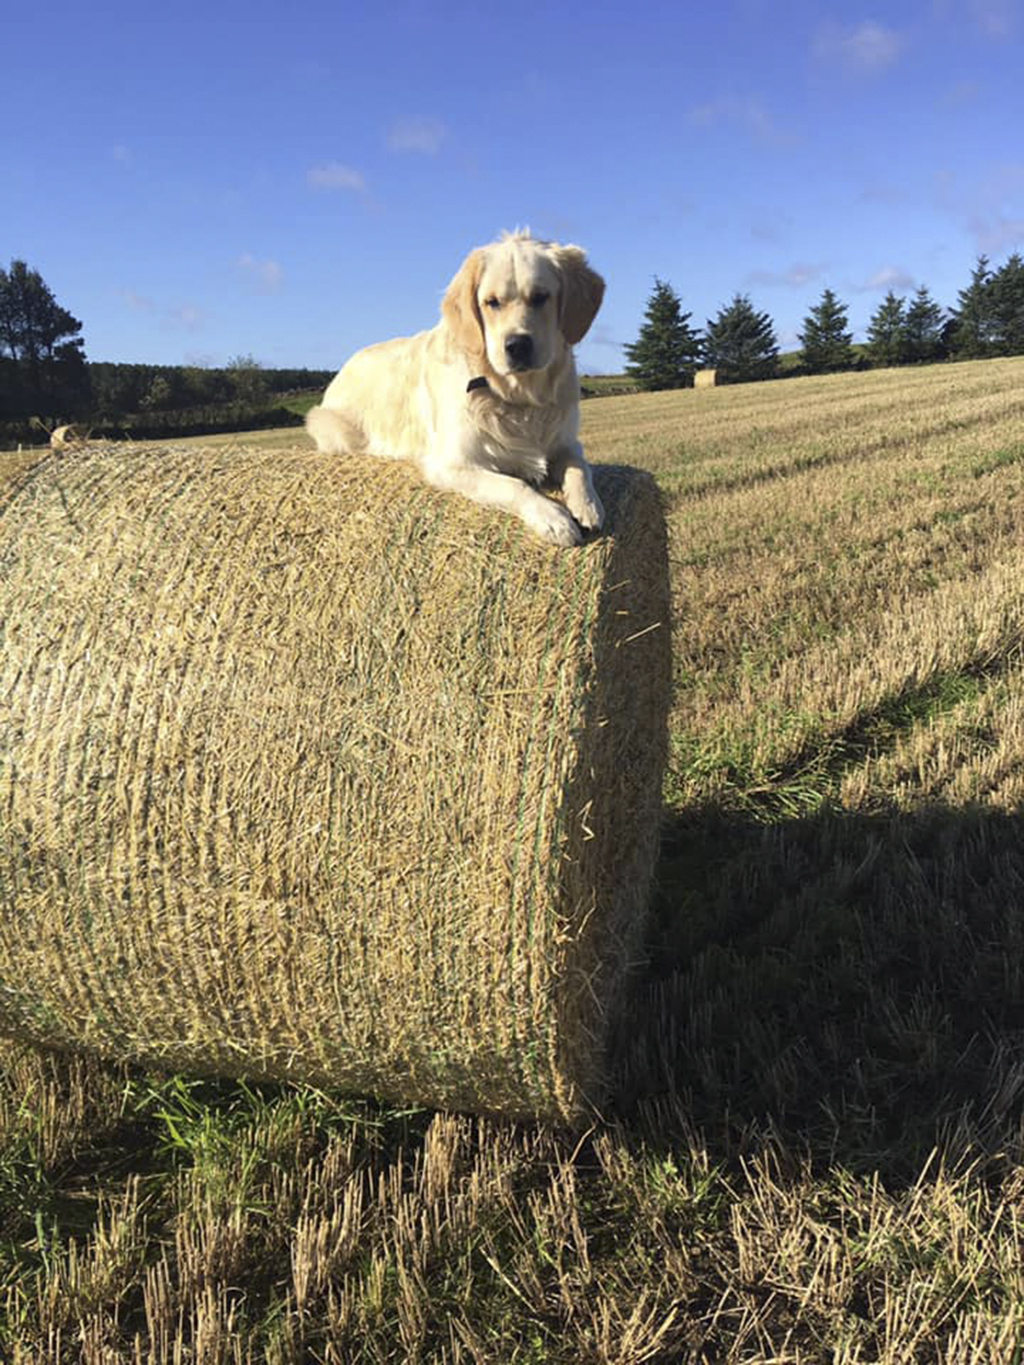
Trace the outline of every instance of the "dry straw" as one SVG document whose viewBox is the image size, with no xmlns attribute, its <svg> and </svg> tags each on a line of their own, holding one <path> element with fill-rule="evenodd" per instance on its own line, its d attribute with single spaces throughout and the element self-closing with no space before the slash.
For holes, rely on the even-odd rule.
<svg viewBox="0 0 1024 1365">
<path fill-rule="evenodd" d="M 0 1032 L 204 1073 L 305 1079 L 406 1102 L 578 1121 L 603 1097 L 605 1050 L 627 972 L 638 956 L 656 843 L 670 681 L 665 526 L 657 490 L 648 474 L 612 466 L 595 472 L 610 518 L 609 533 L 577 551 L 539 544 L 516 522 L 415 483 L 404 465 L 336 460 L 307 451 L 92 449 L 46 458 L 0 505 Z"/>
</svg>

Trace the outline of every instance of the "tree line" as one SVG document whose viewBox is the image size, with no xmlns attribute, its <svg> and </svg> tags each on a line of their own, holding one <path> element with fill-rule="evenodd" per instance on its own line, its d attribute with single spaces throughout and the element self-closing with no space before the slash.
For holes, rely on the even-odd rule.
<svg viewBox="0 0 1024 1365">
<path fill-rule="evenodd" d="M 0 426 L 6 439 L 30 439 L 29 421 L 35 417 L 54 424 L 73 421 L 108 430 L 130 429 L 135 435 L 182 433 L 297 418 L 278 407 L 283 396 L 304 389 L 324 388 L 335 372 L 299 368 L 266 370 L 251 356 L 239 355 L 220 368 L 89 362 L 85 354 L 81 322 L 59 304 L 39 273 L 17 259 L 5 270 L 0 267 Z"/>
<path fill-rule="evenodd" d="M 237 428 L 295 419 L 279 405 L 283 394 L 325 387 L 334 371 L 262 368 L 250 355 L 237 356 L 222 368 L 95 363 L 86 360 L 81 322 L 59 304 L 39 273 L 19 259 L 0 271 L 0 434 L 9 439 L 30 439 L 29 420 L 38 417 L 54 422 L 83 421 L 103 430 L 129 429 L 136 435 Z M 888 292 L 869 321 L 866 346 L 854 348 L 847 307 L 828 287 L 804 320 L 795 373 L 820 374 L 869 365 L 884 366 L 1024 354 L 1024 260 L 1016 252 L 997 270 L 981 255 L 954 309 L 944 311 L 922 284 L 910 299 Z M 714 368 L 721 383 L 773 378 L 780 372 L 778 343 L 770 315 L 756 310 L 746 294 L 737 294 L 702 331 L 694 328 L 673 286 L 656 277 L 637 340 L 626 346 L 628 376 L 643 390 L 688 387 L 699 367 Z"/>
<path fill-rule="evenodd" d="M 947 311 L 937 304 L 923 284 L 909 299 L 889 290 L 869 321 L 866 346 L 855 348 L 846 305 L 828 287 L 804 320 L 796 366 L 786 373 L 820 374 L 867 366 L 886 366 L 1024 354 L 1024 261 L 1016 251 L 995 271 L 986 255 L 979 256 L 968 285 L 959 292 L 957 307 Z M 625 347 L 628 360 L 626 372 L 643 390 L 689 387 L 698 368 L 714 368 L 719 382 L 741 382 L 774 377 L 780 373 L 778 342 L 770 316 L 755 309 L 747 295 L 737 294 L 702 331 L 691 326 L 692 313 L 683 313 L 681 299 L 670 284 L 656 277 L 637 340 Z"/>
<path fill-rule="evenodd" d="M 92 414 L 101 422 L 112 422 L 126 414 L 156 413 L 223 404 L 240 403 L 257 406 L 298 390 L 325 387 L 335 372 L 300 368 L 276 369 L 263 368 L 252 356 L 241 355 L 230 359 L 226 367 L 176 366 L 98 362 L 88 362 Z"/>
</svg>

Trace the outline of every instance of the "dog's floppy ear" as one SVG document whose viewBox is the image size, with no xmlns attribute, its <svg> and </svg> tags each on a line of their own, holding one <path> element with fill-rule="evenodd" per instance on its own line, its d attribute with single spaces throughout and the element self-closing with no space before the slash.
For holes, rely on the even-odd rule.
<svg viewBox="0 0 1024 1365">
<path fill-rule="evenodd" d="M 585 252 L 577 246 L 565 246 L 555 249 L 555 261 L 562 275 L 562 285 L 560 301 L 560 327 L 567 342 L 571 345 L 578 343 L 586 335 L 602 302 L 605 286 L 603 278 L 588 266 Z"/>
<path fill-rule="evenodd" d="M 483 323 L 477 298 L 477 292 L 485 261 L 485 250 L 479 247 L 467 257 L 449 286 L 442 303 L 442 318 L 460 349 L 471 355 L 482 355 L 486 352 Z"/>
</svg>

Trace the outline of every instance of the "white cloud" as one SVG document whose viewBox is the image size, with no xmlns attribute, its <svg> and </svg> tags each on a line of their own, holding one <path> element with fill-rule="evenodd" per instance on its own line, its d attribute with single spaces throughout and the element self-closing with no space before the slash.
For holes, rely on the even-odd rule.
<svg viewBox="0 0 1024 1365">
<path fill-rule="evenodd" d="M 206 323 L 206 314 L 204 310 L 193 304 L 187 303 L 170 310 L 167 315 L 167 320 L 172 326 L 189 331 L 199 330 Z"/>
<path fill-rule="evenodd" d="M 944 108 L 953 109 L 959 109 L 969 106 L 977 101 L 980 91 L 977 81 L 964 79 L 957 82 L 949 88 L 941 102 Z"/>
<path fill-rule="evenodd" d="M 977 251 L 995 257 L 1022 246 L 1024 235 L 1024 162 L 1005 162 L 989 166 L 972 184 L 964 184 L 950 171 L 939 171 L 935 181 L 936 200 L 940 208 L 962 224 L 973 238 Z"/>
<path fill-rule="evenodd" d="M 690 110 L 689 119 L 694 126 L 708 128 L 730 126 L 738 128 L 759 143 L 778 146 L 790 142 L 792 138 L 776 122 L 757 95 L 725 95 Z"/>
<path fill-rule="evenodd" d="M 759 242 L 779 243 L 787 237 L 792 227 L 792 220 L 788 214 L 777 209 L 767 209 L 761 208 L 756 210 L 749 224 L 749 230 L 752 237 Z"/>
<path fill-rule="evenodd" d="M 815 52 L 819 59 L 830 64 L 837 63 L 850 74 L 868 76 L 877 75 L 891 67 L 900 56 L 904 44 L 900 34 L 869 19 L 854 27 L 842 27 L 830 24 L 820 28 L 815 43 Z"/>
<path fill-rule="evenodd" d="M 117 291 L 127 308 L 136 313 L 152 316 L 158 320 L 163 329 L 183 330 L 191 332 L 201 330 L 209 319 L 206 310 L 192 303 L 187 302 L 173 308 L 167 308 L 162 304 L 131 289 L 121 289 Z"/>
<path fill-rule="evenodd" d="M 876 180 L 868 184 L 860 191 L 859 198 L 861 202 L 886 208 L 904 208 L 913 200 L 910 192 L 903 186 L 882 180 Z"/>
<path fill-rule="evenodd" d="M 857 292 L 894 292 L 911 290 L 916 288 L 916 279 L 898 266 L 887 265 L 878 269 L 862 283 L 854 286 Z"/>
<path fill-rule="evenodd" d="M 239 268 L 255 285 L 261 293 L 271 293 L 279 289 L 283 281 L 283 270 L 280 264 L 272 259 L 260 260 L 247 252 L 239 258 L 237 263 Z"/>
<path fill-rule="evenodd" d="M 153 300 L 130 289 L 123 289 L 119 291 L 122 298 L 131 311 L 145 313 L 153 313 L 156 309 L 156 305 Z"/>
<path fill-rule="evenodd" d="M 932 0 L 932 14 L 935 21 L 953 25 L 965 30 L 973 30 L 991 41 L 1002 41 L 1011 36 L 1021 22 L 1023 5 L 1020 0 Z"/>
<path fill-rule="evenodd" d="M 756 270 L 747 275 L 746 282 L 753 285 L 768 287 L 802 288 L 820 278 L 825 272 L 825 266 L 816 263 L 798 262 L 787 269 L 779 272 L 764 270 Z"/>
<path fill-rule="evenodd" d="M 436 119 L 420 119 L 397 120 L 388 131 L 387 140 L 388 147 L 394 152 L 409 152 L 436 157 L 447 134 L 447 130 L 444 124 Z"/>
<path fill-rule="evenodd" d="M 365 179 L 360 171 L 337 162 L 328 162 L 311 168 L 307 174 L 308 183 L 313 189 L 334 190 L 345 190 L 357 193 L 364 193 L 366 189 Z"/>
<path fill-rule="evenodd" d="M 594 346 L 605 349 L 619 349 L 622 344 L 615 336 L 609 326 L 599 325 L 589 332 L 587 338 L 587 346 Z"/>
<path fill-rule="evenodd" d="M 988 216 L 974 215 L 969 220 L 969 227 L 973 235 L 979 252 L 996 258 L 1024 246 L 1024 217 L 1011 217 L 999 212 Z"/>
<path fill-rule="evenodd" d="M 1010 36 L 1019 18 L 1020 5 L 1013 0 L 969 0 L 968 8 L 972 19 L 985 36 L 994 40 L 1000 40 Z"/>
</svg>

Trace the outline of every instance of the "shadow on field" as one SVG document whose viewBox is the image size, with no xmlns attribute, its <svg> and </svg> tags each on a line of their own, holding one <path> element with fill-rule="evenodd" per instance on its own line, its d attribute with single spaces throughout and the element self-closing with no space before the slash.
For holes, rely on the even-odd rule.
<svg viewBox="0 0 1024 1365">
<path fill-rule="evenodd" d="M 671 817 L 664 833 L 649 948 L 650 969 L 636 984 L 617 1059 L 623 1115 L 661 1114 L 654 1131 L 671 1132 L 667 1111 L 698 1129 L 711 1154 L 726 1159 L 745 1147 L 775 1136 L 788 1150 L 896 1177 L 917 1173 L 934 1146 L 957 1150 L 1020 1144 L 1024 1086 L 1024 818 L 987 809 L 938 807 L 914 814 L 846 815 L 834 812 L 768 825 L 710 810 Z"/>
</svg>

